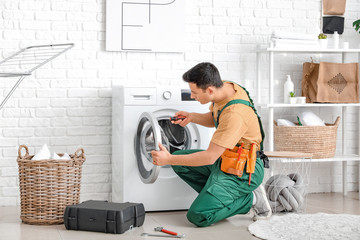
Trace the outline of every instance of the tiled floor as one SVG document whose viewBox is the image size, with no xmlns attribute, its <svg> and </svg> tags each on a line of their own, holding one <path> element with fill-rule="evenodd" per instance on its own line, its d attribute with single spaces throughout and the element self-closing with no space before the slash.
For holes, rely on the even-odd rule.
<svg viewBox="0 0 360 240">
<path fill-rule="evenodd" d="M 171 238 L 157 237 L 141 237 L 141 232 L 154 233 L 153 227 L 162 226 L 182 234 L 186 234 L 186 240 L 225 240 L 240 239 L 244 240 L 257 238 L 252 236 L 247 230 L 247 226 L 252 223 L 250 214 L 242 216 L 238 215 L 222 221 L 212 226 L 205 228 L 198 228 L 189 223 L 186 218 L 186 212 L 171 212 L 147 213 L 144 225 L 120 235 L 90 232 L 76 231 L 69 231 L 65 229 L 64 225 L 46 226 L 38 226 L 23 224 L 19 218 L 20 211 L 18 207 L 0 207 L 0 240 L 74 240 L 112 240 L 110 239 L 136 240 L 153 239 L 151 240 L 167 239 Z M 360 204 L 358 192 L 351 192 L 345 197 L 340 193 L 312 194 L 308 195 L 306 209 L 307 213 L 325 212 L 326 213 L 343 213 L 360 215 Z"/>
</svg>

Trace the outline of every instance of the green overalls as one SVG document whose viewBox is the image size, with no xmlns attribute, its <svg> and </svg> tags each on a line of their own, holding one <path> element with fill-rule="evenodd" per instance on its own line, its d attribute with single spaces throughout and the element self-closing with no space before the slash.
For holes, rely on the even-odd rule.
<svg viewBox="0 0 360 240">
<path fill-rule="evenodd" d="M 251 175 L 251 181 L 249 186 L 249 175 L 245 170 L 241 178 L 235 175 L 229 174 L 222 172 L 220 168 L 221 158 L 219 158 L 214 164 L 196 167 L 186 166 L 171 166 L 177 175 L 193 188 L 199 194 L 192 204 L 187 213 L 187 217 L 190 222 L 200 227 L 205 227 L 224 219 L 237 214 L 244 214 L 248 213 L 252 206 L 253 198 L 252 192 L 262 183 L 264 175 L 264 168 L 262 160 L 258 157 L 256 160 L 255 172 Z M 220 114 L 227 106 L 234 104 L 244 104 L 253 108 L 256 114 L 257 114 L 249 96 L 250 102 L 243 100 L 232 100 L 221 109 L 218 113 L 217 122 L 214 118 L 215 125 L 217 128 Z M 173 153 L 175 155 L 190 154 L 204 150 L 193 149 L 189 150 L 180 150 Z M 259 123 L 263 139 L 264 135 L 258 114 Z M 261 151 L 262 149 L 262 141 L 261 143 Z M 244 89 L 247 94 L 249 93 Z"/>
</svg>

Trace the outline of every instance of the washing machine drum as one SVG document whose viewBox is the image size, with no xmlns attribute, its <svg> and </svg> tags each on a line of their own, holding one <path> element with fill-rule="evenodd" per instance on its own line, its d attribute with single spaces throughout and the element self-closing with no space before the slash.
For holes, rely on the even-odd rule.
<svg viewBox="0 0 360 240">
<path fill-rule="evenodd" d="M 162 119 L 157 121 L 160 127 L 161 138 L 161 142 L 170 153 L 172 153 L 175 151 L 184 149 L 188 146 L 187 139 L 187 134 L 186 129 L 180 126 L 172 124 L 168 119 Z M 149 124 L 144 127 L 144 128 L 140 137 L 140 148 L 143 154 L 148 161 L 152 162 L 151 151 L 156 150 L 154 132 L 152 126 Z"/>
<path fill-rule="evenodd" d="M 155 134 L 152 127 L 148 124 L 143 130 L 140 140 L 140 148 L 143 154 L 149 162 L 152 162 L 151 151 L 156 150 L 157 150 L 157 146 L 155 146 Z M 162 129 L 160 129 L 161 137 L 161 142 L 165 148 L 169 151 L 170 147 L 170 144 L 167 137 Z"/>
<path fill-rule="evenodd" d="M 167 138 L 171 146 L 181 148 L 179 149 L 184 149 L 187 140 L 186 135 L 185 128 L 182 127 L 178 125 L 172 124 L 169 119 L 165 119 L 163 120 L 159 120 L 159 124 L 162 130 L 162 134 L 164 135 L 164 138 Z"/>
<path fill-rule="evenodd" d="M 186 127 L 182 127 L 171 123 L 168 117 L 156 118 L 152 113 L 146 112 L 141 115 L 138 124 L 137 133 L 135 139 L 135 152 L 141 180 L 145 183 L 153 183 L 156 179 L 159 173 L 161 167 L 152 164 L 152 160 L 151 151 L 156 150 L 160 150 L 157 143 L 159 142 L 166 147 L 169 152 L 172 153 L 177 150 L 187 149 L 190 145 L 190 141 L 189 132 Z"/>
</svg>

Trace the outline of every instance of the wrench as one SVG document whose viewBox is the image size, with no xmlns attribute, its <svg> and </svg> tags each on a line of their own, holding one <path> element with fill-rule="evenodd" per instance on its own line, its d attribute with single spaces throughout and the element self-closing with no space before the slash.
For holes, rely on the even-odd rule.
<svg viewBox="0 0 360 240">
<path fill-rule="evenodd" d="M 142 233 L 141 236 L 144 237 L 148 236 L 155 237 L 160 237 L 175 238 L 184 238 L 185 236 L 184 234 L 180 235 L 168 235 L 154 234 L 146 233 Z"/>
</svg>

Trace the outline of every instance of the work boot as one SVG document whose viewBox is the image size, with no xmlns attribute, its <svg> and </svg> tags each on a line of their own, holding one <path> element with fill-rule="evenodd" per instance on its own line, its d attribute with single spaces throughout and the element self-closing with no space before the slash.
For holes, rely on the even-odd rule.
<svg viewBox="0 0 360 240">
<path fill-rule="evenodd" d="M 264 187 L 261 184 L 258 188 L 253 191 L 253 194 L 254 192 L 256 198 L 256 202 L 253 208 L 255 214 L 253 218 L 253 222 L 254 221 L 271 218 L 272 212 L 269 201 L 268 201 Z"/>
</svg>

